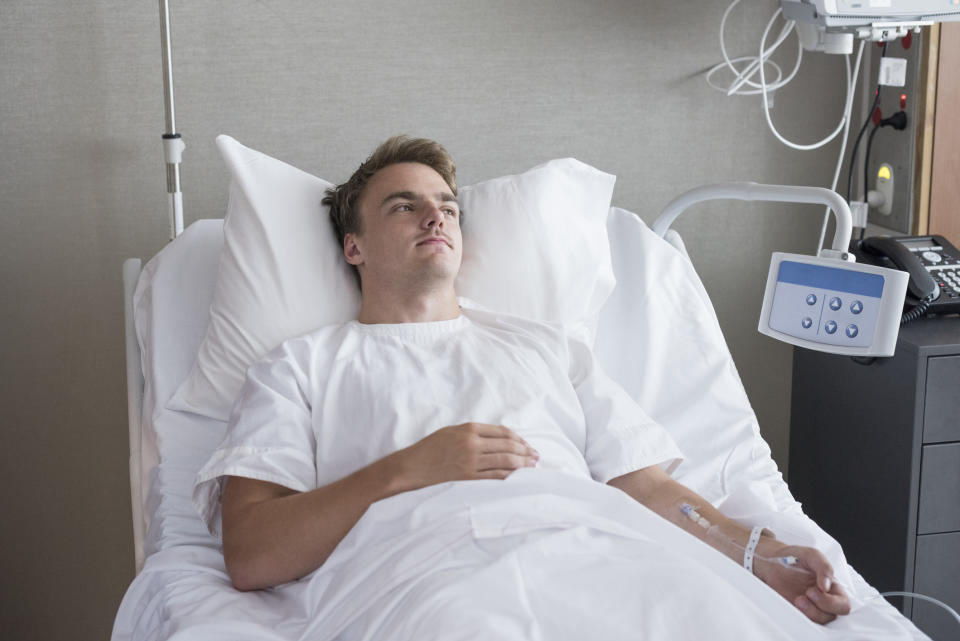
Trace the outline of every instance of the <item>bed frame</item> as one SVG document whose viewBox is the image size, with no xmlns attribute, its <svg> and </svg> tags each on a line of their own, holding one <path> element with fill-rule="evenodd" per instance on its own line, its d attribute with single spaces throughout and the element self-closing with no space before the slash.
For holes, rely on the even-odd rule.
<svg viewBox="0 0 960 641">
<path fill-rule="evenodd" d="M 136 573 L 140 572 L 144 563 L 144 541 L 146 526 L 143 507 L 143 499 L 141 454 L 141 444 L 142 432 L 141 427 L 144 390 L 144 380 L 140 347 L 136 335 L 133 305 L 134 294 L 142 269 L 142 260 L 131 258 L 126 260 L 123 265 L 124 309 L 128 422 L 130 454 L 129 465 Z"/>
</svg>

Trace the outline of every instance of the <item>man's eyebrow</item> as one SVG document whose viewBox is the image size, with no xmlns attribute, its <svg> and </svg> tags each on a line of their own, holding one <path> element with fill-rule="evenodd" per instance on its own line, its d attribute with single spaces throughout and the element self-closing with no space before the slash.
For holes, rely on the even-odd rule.
<svg viewBox="0 0 960 641">
<path fill-rule="evenodd" d="M 381 204 L 385 204 L 390 201 L 395 199 L 416 200 L 417 196 L 414 192 L 406 191 L 400 191 L 398 192 L 394 192 L 385 197 Z"/>
<path fill-rule="evenodd" d="M 422 197 L 418 194 L 410 191 L 400 191 L 398 192 L 394 192 L 386 196 L 382 202 L 382 205 L 394 199 L 412 200 L 416 200 Z M 446 192 L 440 192 L 435 195 L 442 202 L 453 202 L 459 204 L 457 198 L 452 193 Z"/>
</svg>

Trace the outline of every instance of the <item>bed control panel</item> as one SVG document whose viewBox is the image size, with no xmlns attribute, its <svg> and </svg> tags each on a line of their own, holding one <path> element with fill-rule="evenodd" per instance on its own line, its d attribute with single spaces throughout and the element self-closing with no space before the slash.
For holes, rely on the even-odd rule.
<svg viewBox="0 0 960 641">
<path fill-rule="evenodd" d="M 908 279 L 905 272 L 836 259 L 781 253 L 775 253 L 772 259 L 759 327 L 760 332 L 789 343 L 816 350 L 842 354 L 869 356 L 889 356 L 893 354 L 899 329 L 900 316 Z"/>
</svg>

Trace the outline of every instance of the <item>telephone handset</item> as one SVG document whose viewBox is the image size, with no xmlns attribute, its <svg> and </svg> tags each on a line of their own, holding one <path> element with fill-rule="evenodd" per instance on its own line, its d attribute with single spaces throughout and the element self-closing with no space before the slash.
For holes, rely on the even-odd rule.
<svg viewBox="0 0 960 641">
<path fill-rule="evenodd" d="M 854 243 L 853 253 L 864 262 L 899 269 L 910 274 L 905 309 L 904 322 L 929 314 L 947 314 L 960 312 L 960 251 L 941 235 L 915 237 L 869 238 Z"/>
<path fill-rule="evenodd" d="M 896 268 L 909 273 L 908 294 L 916 301 L 928 300 L 932 301 L 938 299 L 940 295 L 938 282 L 934 279 L 914 253 L 905 245 L 898 240 L 891 238 L 874 237 L 862 240 L 861 247 L 864 251 L 876 256 L 881 256 L 890 260 Z"/>
</svg>

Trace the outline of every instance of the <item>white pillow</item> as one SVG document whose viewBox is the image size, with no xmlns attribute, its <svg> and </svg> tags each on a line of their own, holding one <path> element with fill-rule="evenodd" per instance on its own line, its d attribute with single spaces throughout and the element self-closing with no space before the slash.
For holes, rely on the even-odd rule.
<svg viewBox="0 0 960 641">
<path fill-rule="evenodd" d="M 356 318 L 361 298 L 351 267 L 344 261 L 326 210 L 319 204 L 329 183 L 221 135 L 216 141 L 233 178 L 224 226 L 224 241 L 207 332 L 189 376 L 181 384 L 167 406 L 226 421 L 241 386 L 248 366 L 285 340 L 320 327 Z M 465 214 L 463 267 L 456 283 L 457 292 L 492 309 L 565 324 L 579 332 L 591 328 L 614 284 L 605 224 L 615 178 L 570 158 L 542 164 L 523 174 L 491 180 L 459 191 Z"/>
<path fill-rule="evenodd" d="M 522 174 L 489 180 L 460 190 L 459 200 L 465 214 L 463 262 L 456 284 L 457 293 L 493 309 L 540 320 L 560 322 L 592 343 L 595 324 L 601 309 L 615 285 L 606 225 L 610 202 L 616 177 L 571 158 L 549 161 Z"/>
<path fill-rule="evenodd" d="M 325 209 L 319 204 L 329 183 L 280 161 L 245 147 L 229 136 L 220 135 L 216 141 L 232 178 L 224 228 L 224 239 L 207 332 L 192 369 L 167 406 L 225 420 L 244 380 L 247 367 L 287 338 L 307 332 L 318 326 L 346 321 L 356 317 L 361 299 L 348 264 L 343 259 Z"/>
</svg>

